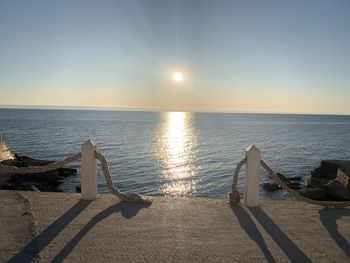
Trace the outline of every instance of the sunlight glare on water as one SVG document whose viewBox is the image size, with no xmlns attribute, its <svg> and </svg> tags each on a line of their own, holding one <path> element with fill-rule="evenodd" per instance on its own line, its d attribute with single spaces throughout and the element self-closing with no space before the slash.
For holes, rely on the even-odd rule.
<svg viewBox="0 0 350 263">
<path fill-rule="evenodd" d="M 81 150 L 81 144 L 90 138 L 98 142 L 99 149 L 103 151 L 108 161 L 113 180 L 122 192 L 134 192 L 146 195 L 166 195 L 215 197 L 226 198 L 231 188 L 233 171 L 236 165 L 244 156 L 244 149 L 253 142 L 262 152 L 262 156 L 275 170 L 287 176 L 301 175 L 303 186 L 310 177 L 310 172 L 320 165 L 321 160 L 331 159 L 348 160 L 350 155 L 350 116 L 267 114 L 210 113 L 169 113 L 149 112 L 103 111 L 11 109 L 0 109 L 0 133 L 5 135 L 6 143 L 13 153 L 29 156 L 36 159 L 61 160 Z M 80 173 L 80 161 L 68 166 L 77 169 L 77 176 L 66 177 L 59 189 L 64 191 L 75 192 L 77 186 L 81 186 Z M 265 200 L 290 200 L 291 196 L 286 191 L 267 192 L 261 187 L 261 198 Z M 98 168 L 98 193 L 108 193 L 105 179 L 100 168 Z M 260 183 L 272 182 L 267 173 L 262 172 Z M 244 188 L 244 176 L 238 180 L 238 189 L 242 192 Z"/>
<path fill-rule="evenodd" d="M 179 196 L 185 196 L 190 195 L 196 192 L 196 183 L 194 178 L 197 173 L 196 168 L 194 164 L 196 143 L 196 136 L 193 130 L 191 119 L 191 113 L 183 112 L 167 112 L 163 114 L 162 123 L 157 134 L 157 143 L 156 147 L 159 158 L 163 167 L 163 176 L 169 181 L 162 186 L 162 191 L 164 195 Z"/>
</svg>

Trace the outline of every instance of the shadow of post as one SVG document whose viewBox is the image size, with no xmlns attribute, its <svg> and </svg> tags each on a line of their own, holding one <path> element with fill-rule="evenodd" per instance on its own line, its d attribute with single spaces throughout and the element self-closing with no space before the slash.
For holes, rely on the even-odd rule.
<svg viewBox="0 0 350 263">
<path fill-rule="evenodd" d="M 276 262 L 268 248 L 263 237 L 253 221 L 248 213 L 240 206 L 233 206 L 232 208 L 233 212 L 238 219 L 240 224 L 240 225 L 251 239 L 255 241 L 255 242 L 259 247 L 268 262 Z"/>
<path fill-rule="evenodd" d="M 248 208 L 253 215 L 266 231 L 273 239 L 282 250 L 289 259 L 293 262 L 312 262 L 288 237 L 273 221 L 259 206 L 255 208 Z"/>
<path fill-rule="evenodd" d="M 129 202 L 122 201 L 117 204 L 109 207 L 95 215 L 81 230 L 77 233 L 55 257 L 51 262 L 62 262 L 71 252 L 74 248 L 85 235 L 94 227 L 100 222 L 112 214 L 115 213 L 121 212 L 122 216 L 127 219 L 130 219 L 137 214 L 140 209 L 146 208 L 150 206 L 150 204 L 140 204 Z"/>
<path fill-rule="evenodd" d="M 65 227 L 85 209 L 91 202 L 86 200 L 79 200 L 76 204 L 67 211 L 50 225 L 37 236 L 29 243 L 17 254 L 8 262 L 12 263 L 17 262 L 23 263 L 30 262 L 35 258 L 38 257 L 39 253 L 62 231 Z"/>
<path fill-rule="evenodd" d="M 336 220 L 341 218 L 342 217 L 346 216 L 350 216 L 350 210 L 348 209 L 336 209 L 325 208 L 319 211 L 320 217 L 320 219 L 322 223 L 329 233 L 330 235 L 337 244 L 342 251 L 349 257 L 350 257 L 350 246 L 347 240 L 342 236 L 338 230 L 338 226 Z"/>
</svg>

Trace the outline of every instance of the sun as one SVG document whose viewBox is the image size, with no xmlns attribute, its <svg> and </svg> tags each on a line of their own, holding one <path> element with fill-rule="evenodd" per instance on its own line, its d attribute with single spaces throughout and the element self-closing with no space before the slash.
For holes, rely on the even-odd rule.
<svg viewBox="0 0 350 263">
<path fill-rule="evenodd" d="M 179 82 L 181 82 L 183 79 L 183 74 L 180 72 L 174 72 L 172 77 L 174 81 Z"/>
</svg>

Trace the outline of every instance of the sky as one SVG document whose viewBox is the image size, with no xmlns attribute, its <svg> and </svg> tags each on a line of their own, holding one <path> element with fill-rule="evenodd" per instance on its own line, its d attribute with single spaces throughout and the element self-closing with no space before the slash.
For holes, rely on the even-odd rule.
<svg viewBox="0 0 350 263">
<path fill-rule="evenodd" d="M 0 0 L 0 104 L 4 107 L 11 105 L 28 105 L 56 107 L 87 106 L 111 108 L 173 110 L 186 111 L 258 112 L 350 114 L 350 0 L 295 0 L 291 1 L 217 0 L 148 0 L 54 1 Z M 176 83 L 171 76 L 176 71 L 183 72 L 184 80 Z"/>
</svg>

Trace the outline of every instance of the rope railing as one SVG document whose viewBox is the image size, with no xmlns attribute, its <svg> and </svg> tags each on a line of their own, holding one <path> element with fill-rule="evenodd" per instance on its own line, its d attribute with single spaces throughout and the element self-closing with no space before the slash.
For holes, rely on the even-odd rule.
<svg viewBox="0 0 350 263">
<path fill-rule="evenodd" d="M 61 168 L 68 164 L 76 161 L 80 159 L 81 157 L 81 153 L 78 153 L 74 155 L 63 160 L 59 162 L 53 163 L 43 166 L 33 166 L 25 167 L 5 166 L 0 166 L 0 174 L 12 173 L 19 174 L 20 174 L 43 173 Z"/>
<path fill-rule="evenodd" d="M 144 204 L 148 204 L 152 202 L 152 200 L 146 197 L 144 197 L 136 193 L 126 193 L 120 192 L 114 184 L 111 176 L 107 160 L 100 151 L 94 151 L 94 157 L 101 162 L 102 170 L 106 180 L 108 190 L 114 195 L 124 201 L 141 203 Z M 43 173 L 61 168 L 68 164 L 76 161 L 81 159 L 81 153 L 78 153 L 61 161 L 43 166 L 16 167 L 14 166 L 0 166 L 0 174 L 24 174 Z"/>
<path fill-rule="evenodd" d="M 261 165 L 276 182 L 285 190 L 289 193 L 297 200 L 307 202 L 314 205 L 318 205 L 331 208 L 342 208 L 350 206 L 350 201 L 325 201 L 315 200 L 302 195 L 297 191 L 290 188 L 273 170 L 264 160 L 261 160 Z M 101 162 L 102 171 L 104 175 L 109 192 L 124 201 L 142 203 L 152 203 L 151 199 L 135 193 L 126 193 L 120 192 L 113 182 L 110 172 L 108 163 L 103 154 L 99 151 L 94 151 L 94 157 Z M 0 166 L 0 174 L 14 173 L 19 174 L 42 173 L 61 168 L 68 164 L 81 159 L 81 153 L 78 153 L 61 161 L 43 166 L 16 167 L 12 166 Z M 231 187 L 231 191 L 229 194 L 229 200 L 232 206 L 240 203 L 241 198 L 237 188 L 237 184 L 241 168 L 247 162 L 247 158 L 244 158 L 238 163 L 234 172 L 233 181 Z"/>
<path fill-rule="evenodd" d="M 239 192 L 237 188 L 237 184 L 240 171 L 242 166 L 247 162 L 247 158 L 244 158 L 238 163 L 234 172 L 233 181 L 232 185 L 231 186 L 231 191 L 229 194 L 229 200 L 232 205 L 235 205 L 240 203 L 241 198 Z"/>
<path fill-rule="evenodd" d="M 342 208 L 350 206 L 350 201 L 324 201 L 316 200 L 303 196 L 299 192 L 288 187 L 286 183 L 280 179 L 280 178 L 267 163 L 263 160 L 261 160 L 261 165 L 268 173 L 277 183 L 279 185 L 285 190 L 292 195 L 295 199 L 299 201 L 303 201 L 314 205 L 318 205 L 329 208 Z M 237 189 L 237 184 L 240 171 L 243 165 L 248 160 L 245 158 L 238 163 L 234 172 L 232 187 L 232 189 L 229 195 L 229 200 L 231 205 L 235 205 L 239 204 L 240 200 L 241 200 L 240 195 Z"/>
<path fill-rule="evenodd" d="M 136 193 L 124 193 L 120 192 L 114 184 L 111 176 L 108 163 L 106 159 L 102 153 L 98 151 L 95 151 L 94 155 L 96 159 L 100 161 L 102 170 L 106 180 L 108 190 L 114 195 L 121 199 L 121 200 L 126 201 L 132 202 L 143 203 L 147 204 L 152 202 L 152 200 L 146 197 L 144 197 Z"/>
</svg>

